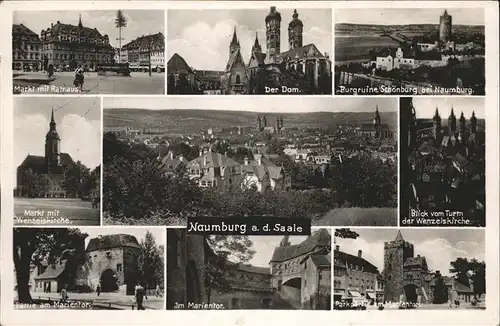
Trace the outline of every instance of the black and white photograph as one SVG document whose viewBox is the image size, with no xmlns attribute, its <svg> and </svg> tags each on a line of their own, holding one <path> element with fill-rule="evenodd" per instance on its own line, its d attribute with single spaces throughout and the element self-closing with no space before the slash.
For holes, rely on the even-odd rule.
<svg viewBox="0 0 500 326">
<path fill-rule="evenodd" d="M 397 226 L 397 221 L 398 119 L 396 98 L 311 98 L 300 101 L 291 98 L 273 97 L 259 107 L 253 100 L 222 97 L 177 98 L 173 101 L 156 98 L 145 99 L 113 97 L 104 99 L 103 122 L 104 129 L 103 156 L 103 223 L 109 225 L 157 225 L 186 226 L 188 217 L 274 217 L 310 219 L 313 226 Z"/>
<path fill-rule="evenodd" d="M 240 94 L 285 95 L 332 94 L 332 74 L 331 65 L 332 37 L 332 12 L 331 8 L 311 9 L 271 7 L 264 9 L 248 9 L 168 10 L 167 83 L 167 94 L 181 94 L 236 95 Z"/>
<path fill-rule="evenodd" d="M 340 95 L 485 95 L 485 39 L 484 8 L 452 8 L 448 9 L 424 8 L 362 8 L 357 9 L 339 9 L 335 11 L 335 94 Z"/>
<path fill-rule="evenodd" d="M 336 229 L 334 240 L 334 310 L 367 310 L 406 309 L 429 310 L 479 309 L 486 309 L 485 229 L 444 229 L 415 228 L 411 229 L 380 228 L 378 229 Z"/>
<path fill-rule="evenodd" d="M 165 94 L 165 13 L 161 10 L 119 10 L 59 11 L 16 11 L 13 16 L 12 37 L 12 54 L 13 88 L 14 94 L 158 94 Z"/>
<path fill-rule="evenodd" d="M 100 225 L 101 183 L 101 163 L 102 135 L 101 129 L 102 115 L 100 99 L 96 97 L 20 97 L 14 99 L 14 163 L 15 169 L 14 208 L 14 225 L 57 225 L 61 226 L 80 225 Z"/>
<path fill-rule="evenodd" d="M 331 310 L 331 235 L 328 229 L 313 229 L 311 236 L 251 236 L 195 235 L 187 233 L 185 229 L 167 228 L 167 310 L 203 309 L 219 310 L 230 309 L 240 310 L 253 309 L 294 310 Z"/>
<path fill-rule="evenodd" d="M 402 97 L 400 106 L 401 150 L 400 190 L 401 198 L 400 226 L 436 226 L 473 227 L 485 226 L 486 221 L 485 208 L 486 197 L 485 192 L 485 139 L 485 98 L 454 97 L 442 98 Z"/>
<path fill-rule="evenodd" d="M 121 228 L 81 227 L 79 228 L 14 228 L 13 240 L 14 250 L 14 309 L 129 310 L 165 310 L 164 288 L 165 254 L 165 228 Z"/>
</svg>

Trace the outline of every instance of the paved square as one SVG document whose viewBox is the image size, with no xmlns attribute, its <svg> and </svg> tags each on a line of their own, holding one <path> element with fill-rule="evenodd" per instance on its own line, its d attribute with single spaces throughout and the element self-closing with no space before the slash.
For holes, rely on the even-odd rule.
<svg viewBox="0 0 500 326">
<path fill-rule="evenodd" d="M 33 225 L 42 226 L 49 226 L 53 225 L 62 226 L 75 226 L 100 225 L 100 208 L 92 208 L 91 202 L 85 201 L 78 199 L 54 199 L 56 198 L 47 199 L 14 198 L 14 225 L 33 226 Z"/>
</svg>

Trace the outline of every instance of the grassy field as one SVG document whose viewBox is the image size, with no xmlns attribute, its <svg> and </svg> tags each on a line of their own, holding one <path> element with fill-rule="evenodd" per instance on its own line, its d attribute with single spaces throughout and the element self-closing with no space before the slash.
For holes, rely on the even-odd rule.
<svg viewBox="0 0 500 326">
<path fill-rule="evenodd" d="M 353 35 L 347 36 L 341 35 L 335 36 L 335 64 L 340 63 L 340 61 L 349 61 L 354 60 L 369 59 L 369 51 L 377 48 L 390 47 L 396 48 L 400 44 L 389 37 L 383 37 L 376 35 L 361 35 L 357 36 Z"/>
<path fill-rule="evenodd" d="M 351 208 L 345 208 L 333 209 L 324 216 L 313 220 L 312 223 L 313 226 L 397 226 L 397 208 L 380 208 L 376 207 L 370 208 L 365 208 L 353 207 Z"/>
</svg>

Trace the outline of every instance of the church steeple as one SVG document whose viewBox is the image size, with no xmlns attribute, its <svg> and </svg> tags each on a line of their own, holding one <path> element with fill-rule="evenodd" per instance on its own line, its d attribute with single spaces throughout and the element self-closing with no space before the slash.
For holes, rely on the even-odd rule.
<svg viewBox="0 0 500 326">
<path fill-rule="evenodd" d="M 61 140 L 56 128 L 56 123 L 54 117 L 54 111 L 52 108 L 51 116 L 51 120 L 49 124 L 49 130 L 46 135 L 45 146 L 45 160 L 47 168 L 47 172 L 50 173 L 54 172 L 53 169 L 58 166 L 60 166 L 60 140 Z"/>
<path fill-rule="evenodd" d="M 240 50 L 240 44 L 237 36 L 236 27 L 234 27 L 234 30 L 232 40 L 230 44 L 230 50 L 229 48 L 230 54 L 231 54 L 239 50 Z"/>
<path fill-rule="evenodd" d="M 262 48 L 261 47 L 258 40 L 258 33 L 256 32 L 254 44 L 252 48 L 252 53 L 260 53 L 262 52 Z"/>
<path fill-rule="evenodd" d="M 448 123 L 450 131 L 450 133 L 455 133 L 456 131 L 456 117 L 454 113 L 453 107 L 452 106 L 450 115 L 448 119 L 449 120 Z"/>
<path fill-rule="evenodd" d="M 83 26 L 81 18 L 81 13 L 79 16 L 79 20 L 78 27 L 80 28 L 84 27 Z"/>
<path fill-rule="evenodd" d="M 395 241 L 404 241 L 404 239 L 402 235 L 400 230 L 398 230 L 397 237 L 396 235 Z"/>
</svg>

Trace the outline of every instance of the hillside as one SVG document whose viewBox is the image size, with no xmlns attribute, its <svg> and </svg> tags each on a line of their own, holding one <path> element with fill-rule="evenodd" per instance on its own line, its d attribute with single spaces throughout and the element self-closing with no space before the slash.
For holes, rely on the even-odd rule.
<svg viewBox="0 0 500 326">
<path fill-rule="evenodd" d="M 284 127 L 313 128 L 334 128 L 340 124 L 351 124 L 358 125 L 364 123 L 372 123 L 374 112 L 334 112 L 294 113 L 259 113 L 247 111 L 198 110 L 155 110 L 133 109 L 104 109 L 104 127 L 110 127 L 129 126 L 136 129 L 151 128 L 165 128 L 170 133 L 186 133 L 190 134 L 205 131 L 211 127 L 226 128 L 240 126 L 256 126 L 257 115 L 265 115 L 269 126 L 273 126 L 278 116 L 283 117 Z M 397 112 L 381 112 L 382 123 L 388 123 L 393 130 L 397 130 Z"/>
<path fill-rule="evenodd" d="M 399 33 L 416 34 L 425 34 L 429 32 L 436 31 L 440 28 L 438 24 L 420 24 L 398 25 L 381 25 L 359 24 L 340 23 L 335 25 L 335 34 L 379 34 L 399 32 Z M 484 26 L 472 25 L 452 25 L 452 33 L 480 33 L 484 34 Z"/>
</svg>

